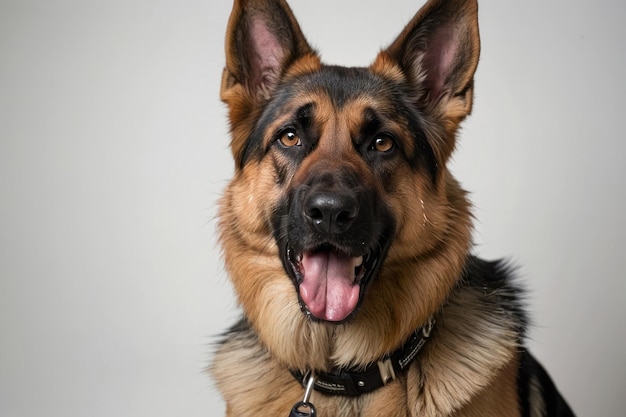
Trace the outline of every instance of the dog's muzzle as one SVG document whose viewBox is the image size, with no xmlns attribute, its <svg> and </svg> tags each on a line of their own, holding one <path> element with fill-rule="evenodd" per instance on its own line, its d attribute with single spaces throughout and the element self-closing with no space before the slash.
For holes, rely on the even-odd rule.
<svg viewBox="0 0 626 417">
<path fill-rule="evenodd" d="M 285 269 L 294 282 L 302 310 L 313 319 L 334 322 L 341 322 L 349 318 L 359 308 L 365 287 L 377 272 L 389 242 L 390 221 L 385 221 L 384 209 L 378 206 L 375 194 L 359 184 L 354 175 L 327 174 L 313 178 L 295 189 L 286 208 L 286 220 L 277 236 Z"/>
</svg>

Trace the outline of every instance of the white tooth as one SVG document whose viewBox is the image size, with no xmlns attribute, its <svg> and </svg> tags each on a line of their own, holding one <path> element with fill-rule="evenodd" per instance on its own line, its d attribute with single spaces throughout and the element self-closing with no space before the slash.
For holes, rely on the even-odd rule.
<svg viewBox="0 0 626 417">
<path fill-rule="evenodd" d="M 357 258 L 354 258 L 354 264 L 355 268 L 361 266 L 363 263 L 363 256 L 361 256 Z"/>
</svg>

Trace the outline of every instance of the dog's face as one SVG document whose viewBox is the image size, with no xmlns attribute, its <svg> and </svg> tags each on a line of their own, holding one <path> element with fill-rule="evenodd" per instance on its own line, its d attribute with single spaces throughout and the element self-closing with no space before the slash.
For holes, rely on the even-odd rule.
<svg viewBox="0 0 626 417">
<path fill-rule="evenodd" d="M 292 84 L 284 86 L 285 104 L 269 109 L 265 116 L 274 123 L 268 127 L 270 141 L 263 146 L 274 162 L 277 183 L 285 185 L 271 218 L 273 232 L 284 268 L 294 285 L 303 310 L 314 319 L 330 321 L 343 321 L 356 311 L 367 285 L 376 274 L 385 258 L 395 230 L 395 216 L 386 200 L 394 186 L 392 175 L 409 164 L 410 158 L 403 155 L 413 153 L 413 140 L 402 136 L 411 121 L 418 130 L 417 120 L 397 120 L 390 117 L 393 113 L 407 112 L 386 96 L 390 88 L 382 78 L 373 76 L 367 70 L 348 70 L 340 68 L 326 68 L 315 75 L 294 79 Z M 359 86 L 368 86 L 365 91 Z"/>
<path fill-rule="evenodd" d="M 414 303 L 408 327 L 431 314 L 454 283 L 445 268 L 460 268 L 469 244 L 470 217 L 464 195 L 445 167 L 453 148 L 458 125 L 471 110 L 473 82 L 479 48 L 475 1 L 430 0 L 389 48 L 381 52 L 369 68 L 348 68 L 323 65 L 304 37 L 290 9 L 283 0 L 236 0 L 228 27 L 226 47 L 227 62 L 222 83 L 222 98 L 229 106 L 232 137 L 231 146 L 236 166 L 235 176 L 225 193 L 220 212 L 221 237 L 226 263 L 246 315 L 258 327 L 272 328 L 271 321 L 288 319 L 293 329 L 302 322 L 296 314 L 311 322 L 357 323 L 375 320 L 385 327 L 402 318 L 393 305 Z"/>
</svg>

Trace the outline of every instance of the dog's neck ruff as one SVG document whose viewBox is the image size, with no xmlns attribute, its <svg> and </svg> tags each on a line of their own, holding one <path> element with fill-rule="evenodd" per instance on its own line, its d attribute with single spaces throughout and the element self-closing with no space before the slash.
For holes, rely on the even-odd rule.
<svg viewBox="0 0 626 417">
<path fill-rule="evenodd" d="M 425 325 L 414 331 L 407 341 L 397 350 L 378 361 L 358 370 L 339 368 L 330 372 L 316 371 L 312 372 L 291 371 L 292 375 L 305 387 L 312 373 L 314 378 L 314 389 L 319 392 L 328 395 L 353 397 L 372 392 L 386 385 L 394 380 L 405 371 L 417 356 L 429 338 L 436 321 L 431 317 Z"/>
</svg>

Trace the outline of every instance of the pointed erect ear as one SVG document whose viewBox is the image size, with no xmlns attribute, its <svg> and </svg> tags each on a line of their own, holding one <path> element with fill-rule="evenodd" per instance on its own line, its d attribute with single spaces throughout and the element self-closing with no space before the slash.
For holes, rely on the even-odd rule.
<svg viewBox="0 0 626 417">
<path fill-rule="evenodd" d="M 430 108 L 442 104 L 447 108 L 442 109 L 444 114 L 460 120 L 471 111 L 473 80 L 479 57 L 480 45 L 477 16 L 477 0 L 429 0 L 406 27 L 392 45 L 381 53 L 372 67 L 375 70 L 390 63 L 397 65 L 412 84 L 420 90 L 420 104 Z"/>
<path fill-rule="evenodd" d="M 226 37 L 226 66 L 223 77 L 222 88 L 222 98 L 228 95 L 229 90 L 237 86 L 242 86 L 251 97 L 269 96 L 285 69 L 299 57 L 314 53 L 304 37 L 291 10 L 284 0 L 235 0 L 232 12 L 229 20 Z"/>
</svg>

